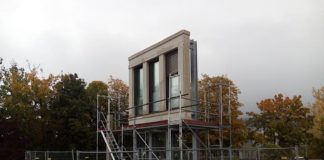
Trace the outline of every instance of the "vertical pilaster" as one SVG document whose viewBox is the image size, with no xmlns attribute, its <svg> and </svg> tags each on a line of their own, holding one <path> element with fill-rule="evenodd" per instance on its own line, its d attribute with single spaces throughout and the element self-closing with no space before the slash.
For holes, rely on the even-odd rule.
<svg viewBox="0 0 324 160">
<path fill-rule="evenodd" d="M 135 107 L 134 106 L 134 97 L 133 99 L 134 95 L 134 70 L 133 68 L 129 68 L 129 108 Z M 135 115 L 135 109 L 133 108 L 134 109 L 129 109 L 129 115 L 130 117 L 134 117 Z"/>
<path fill-rule="evenodd" d="M 143 90 L 143 103 L 146 104 L 149 102 L 149 64 L 148 62 L 144 62 L 143 65 L 143 79 L 144 83 Z M 144 105 L 143 108 L 143 115 L 149 114 L 149 105 Z"/>
<path fill-rule="evenodd" d="M 198 76 L 197 59 L 197 42 L 193 40 L 191 40 L 190 43 L 190 62 L 191 76 L 190 74 L 191 82 L 191 99 L 193 99 L 193 101 L 191 102 L 193 106 L 192 109 L 195 112 L 191 114 L 193 119 L 197 119 L 198 118 L 197 114 L 198 115 L 196 111 L 198 111 L 198 105 L 197 101 L 199 96 L 198 95 Z"/>
<path fill-rule="evenodd" d="M 166 73 L 165 68 L 166 70 L 165 62 L 166 64 L 165 55 L 163 54 L 159 56 L 159 79 L 160 95 L 160 99 L 166 99 Z M 166 100 L 160 102 L 160 111 L 166 111 Z"/>
<path fill-rule="evenodd" d="M 184 94 L 189 94 L 185 97 L 190 98 L 191 98 L 191 83 L 190 85 L 191 80 L 190 71 L 191 71 L 190 64 L 190 55 L 187 53 L 189 53 L 190 45 L 190 41 L 188 35 L 183 35 L 182 38 L 183 43 L 180 43 L 179 47 L 178 45 L 178 75 L 179 73 L 181 82 L 180 89 L 183 95 Z M 191 103 L 190 101 L 186 100 L 184 100 L 183 103 L 184 106 L 190 105 Z"/>
</svg>

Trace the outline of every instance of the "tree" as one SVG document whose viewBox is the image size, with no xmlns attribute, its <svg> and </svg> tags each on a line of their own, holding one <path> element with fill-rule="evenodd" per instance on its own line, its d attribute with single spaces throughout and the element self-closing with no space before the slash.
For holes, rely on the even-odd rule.
<svg viewBox="0 0 324 160">
<path fill-rule="evenodd" d="M 105 95 L 106 97 L 107 93 L 107 84 L 103 83 L 105 82 L 99 81 L 92 81 L 91 84 L 90 82 L 86 88 L 86 91 L 87 95 L 90 100 L 95 102 L 96 104 L 96 96 L 99 95 Z"/>
<path fill-rule="evenodd" d="M 83 79 L 79 78 L 77 74 L 65 74 L 60 77 L 59 81 L 55 84 L 54 89 L 54 95 L 53 100 L 51 106 L 51 119 L 50 123 L 54 125 L 52 131 L 54 134 L 53 145 L 53 149 L 65 150 L 76 149 L 86 150 L 93 149 L 95 145 L 94 136 L 95 138 L 96 129 L 91 122 L 92 109 L 88 102 L 86 95 L 85 88 L 86 84 Z"/>
<path fill-rule="evenodd" d="M 232 80 L 225 76 L 211 76 L 204 74 L 202 78 L 199 82 L 199 101 L 204 103 L 207 99 L 211 103 L 209 109 L 211 114 L 210 121 L 218 123 L 219 121 L 219 116 L 212 116 L 212 114 L 219 115 L 220 96 L 222 97 L 223 111 L 223 125 L 229 125 L 229 114 L 228 106 L 230 101 L 232 128 L 232 138 L 233 146 L 237 147 L 242 145 L 245 141 L 246 133 L 246 128 L 244 122 L 241 117 L 242 113 L 239 109 L 242 105 L 239 101 L 238 96 L 240 92 L 239 88 L 236 86 Z M 229 141 L 230 137 L 229 130 L 224 130 L 224 143 L 228 146 L 230 142 Z M 211 132 L 211 141 L 215 142 L 218 137 L 218 133 Z M 202 114 L 207 110 L 206 105 L 200 105 L 199 109 Z M 200 118 L 206 118 L 203 114 Z M 230 98 L 229 95 L 229 87 L 230 85 Z M 218 85 L 222 83 L 222 86 Z"/>
<path fill-rule="evenodd" d="M 87 86 L 86 91 L 88 97 L 90 101 L 93 106 L 96 106 L 96 96 L 99 95 L 107 96 L 107 93 L 109 89 L 109 95 L 111 99 L 111 107 L 112 111 L 117 111 L 119 110 L 126 111 L 128 107 L 128 86 L 121 80 L 117 78 L 113 78 L 111 75 L 108 82 L 108 84 L 103 83 L 105 82 L 99 81 L 93 81 Z M 100 100 L 100 106 L 107 106 L 107 98 L 106 101 Z M 120 101 L 120 105 L 121 107 L 122 108 L 118 109 L 118 101 Z"/>
<path fill-rule="evenodd" d="M 106 97 L 107 95 L 107 84 L 101 81 L 93 81 L 87 85 L 86 90 L 86 94 L 88 99 L 89 105 L 91 108 L 91 113 L 92 111 L 91 118 L 91 123 L 94 129 L 95 127 L 96 129 L 97 117 L 97 95 L 100 96 L 98 100 L 99 100 L 99 106 L 107 106 L 107 102 L 106 98 L 102 98 L 102 96 Z M 98 143 L 99 143 L 98 145 L 100 149 L 105 149 L 106 145 L 105 145 L 103 140 L 99 139 Z M 93 139 L 93 142 L 96 142 L 96 139 Z"/>
<path fill-rule="evenodd" d="M 112 126 L 113 128 L 117 128 L 119 124 L 128 124 L 128 86 L 121 80 L 117 78 L 110 76 L 108 83 L 109 95 L 111 98 L 111 113 L 113 113 L 113 117 Z"/>
<path fill-rule="evenodd" d="M 14 63 L 8 68 L 4 67 L 0 58 L 0 138 L 0 155 L 1 159 L 23 159 L 24 151 L 29 150 L 68 150 L 72 149 L 91 150 L 95 149 L 96 121 L 96 94 L 107 95 L 107 85 L 100 81 L 94 81 L 86 88 L 86 82 L 76 74 L 64 74 L 59 76 L 49 75 L 45 77 L 38 75 L 43 70 L 38 67 L 29 67 L 28 71 Z M 120 97 L 121 110 L 126 110 L 128 98 L 128 87 L 122 80 L 111 78 L 109 82 L 110 94 L 112 98 L 112 112 L 115 112 L 118 107 L 118 97 Z M 107 105 L 107 101 L 103 101 L 103 105 Z M 127 120 L 127 113 L 123 115 Z"/>
<path fill-rule="evenodd" d="M 127 106 L 128 102 L 128 87 L 126 83 L 121 80 L 117 78 L 110 76 L 108 83 L 109 91 L 109 95 L 110 95 L 112 99 L 118 100 L 119 97 L 122 104 L 121 105 L 121 110 L 125 110 L 129 107 Z M 117 103 L 117 101 L 113 101 L 113 106 L 118 106 Z"/>
<path fill-rule="evenodd" d="M 100 100 L 102 99 L 102 96 L 107 96 L 107 84 L 101 81 L 92 81 L 91 84 L 90 82 L 86 88 L 86 93 L 89 103 L 90 106 L 91 104 L 93 119 L 93 124 L 96 125 L 96 119 L 97 101 L 97 95 L 100 96 L 99 102 L 99 106 L 107 106 L 107 101 L 105 97 L 104 100 Z"/>
<path fill-rule="evenodd" d="M 263 144 L 268 143 L 276 144 L 283 147 L 299 145 L 308 144 L 310 135 L 308 131 L 311 125 L 311 120 L 312 118 L 309 114 L 309 108 L 303 106 L 301 99 L 301 96 L 295 96 L 292 98 L 286 97 L 282 94 L 274 95 L 274 98 L 265 99 L 256 104 L 261 113 L 249 112 L 247 113 L 249 116 L 248 124 L 250 129 L 252 141 L 254 139 L 256 144 L 259 143 Z"/>
<path fill-rule="evenodd" d="M 86 90 L 87 96 L 93 112 L 92 121 L 93 125 L 96 126 L 96 119 L 97 99 L 97 95 L 99 95 L 99 100 L 98 104 L 100 108 L 100 110 L 107 114 L 107 102 L 108 88 L 110 89 L 109 90 L 111 114 L 113 117 L 111 123 L 111 128 L 115 128 L 120 127 L 119 124 L 123 124 L 127 123 L 127 119 L 128 115 L 126 112 L 128 99 L 128 86 L 121 80 L 110 76 L 108 83 L 105 83 L 101 81 L 93 81 L 87 86 Z M 99 148 L 105 149 L 105 145 L 101 139 L 99 142 Z M 120 122 L 119 119 L 123 119 Z M 124 112 L 119 112 L 122 111 Z"/>
<path fill-rule="evenodd" d="M 315 138 L 324 140 L 324 87 L 321 88 L 317 90 L 313 90 L 313 95 L 315 99 L 315 103 L 313 104 L 314 112 L 314 125 L 311 130 L 311 131 Z"/>
<path fill-rule="evenodd" d="M 314 124 L 310 131 L 314 137 L 313 141 L 310 147 L 311 152 L 310 154 L 315 157 L 324 157 L 324 152 L 323 154 L 324 146 L 324 87 L 321 88 L 316 90 L 315 88 L 313 91 L 313 95 L 315 99 L 315 101 L 313 105 L 313 111 L 314 117 L 313 122 Z"/>
<path fill-rule="evenodd" d="M 50 88 L 53 84 L 55 78 L 51 75 L 46 78 L 39 78 L 38 75 L 39 69 L 34 67 L 27 71 L 23 68 L 19 68 L 14 62 L 8 69 L 2 66 L 1 69 L 1 76 L 0 81 L 1 85 L 0 90 L 0 119 L 1 131 L 0 135 L 2 143 L 9 154 L 11 149 L 18 154 L 13 154 L 11 158 L 16 159 L 22 157 L 24 149 L 42 149 L 46 148 L 46 132 L 47 124 L 49 103 L 51 98 L 51 90 Z"/>
</svg>

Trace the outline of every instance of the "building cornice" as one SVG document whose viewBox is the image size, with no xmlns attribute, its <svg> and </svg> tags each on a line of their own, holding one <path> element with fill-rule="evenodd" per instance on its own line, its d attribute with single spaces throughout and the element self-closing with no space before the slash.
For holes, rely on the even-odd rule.
<svg viewBox="0 0 324 160">
<path fill-rule="evenodd" d="M 134 54 L 128 58 L 129 61 L 151 50 L 152 50 L 157 47 L 167 42 L 172 40 L 173 39 L 174 39 L 179 36 L 183 35 L 187 35 L 190 36 L 190 32 L 186 30 L 182 30 L 178 32 L 158 42 L 138 52 Z"/>
</svg>

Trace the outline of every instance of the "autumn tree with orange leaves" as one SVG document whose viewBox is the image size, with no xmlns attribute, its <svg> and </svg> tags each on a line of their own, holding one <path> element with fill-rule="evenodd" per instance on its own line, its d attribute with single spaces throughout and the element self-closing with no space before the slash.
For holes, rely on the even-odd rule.
<svg viewBox="0 0 324 160">
<path fill-rule="evenodd" d="M 107 98 L 108 92 L 109 90 L 110 104 L 110 113 L 111 111 L 113 117 L 112 121 L 113 121 L 112 127 L 117 127 L 119 123 L 120 124 L 126 124 L 128 119 L 127 108 L 128 110 L 128 88 L 127 84 L 123 81 L 119 79 L 112 76 L 110 76 L 108 80 L 108 82 L 98 81 L 93 81 L 87 86 L 86 90 L 90 103 L 93 107 L 91 107 L 95 109 L 97 104 L 97 95 L 100 95 L 99 101 L 99 105 L 103 110 L 106 114 L 107 110 L 107 104 L 108 100 Z"/>
<path fill-rule="evenodd" d="M 200 113 L 205 113 L 208 108 L 207 118 L 204 114 L 201 114 L 201 119 L 204 120 L 209 118 L 210 122 L 214 123 L 219 124 L 220 116 L 219 117 L 220 109 L 220 101 L 223 106 L 223 126 L 230 126 L 229 116 L 231 116 L 231 136 L 229 128 L 223 130 L 223 142 L 223 146 L 230 146 L 230 136 L 232 137 L 232 146 L 239 147 L 243 145 L 246 139 L 247 130 L 244 122 L 241 116 L 243 114 L 240 110 L 240 108 L 243 104 L 239 100 L 238 95 L 241 93 L 240 90 L 233 81 L 226 76 L 211 76 L 204 74 L 198 84 L 199 88 L 199 100 L 201 104 L 199 108 Z M 218 140 L 219 136 L 218 132 L 209 132 L 210 136 L 211 144 L 219 143 Z M 211 105 L 206 108 L 207 104 L 203 102 L 207 102 Z M 231 109 L 229 113 L 229 104 Z"/>
<path fill-rule="evenodd" d="M 314 137 L 314 138 L 310 146 L 310 155 L 315 155 L 318 157 L 324 157 L 324 152 L 323 154 L 324 148 L 324 87 L 319 88 L 321 89 L 314 89 L 313 92 L 313 96 L 315 100 L 315 101 L 313 104 L 313 111 L 314 117 L 313 121 L 314 125 L 312 127 L 310 131 Z"/>
<path fill-rule="evenodd" d="M 256 104 L 261 113 L 252 112 L 248 112 L 249 117 L 248 124 L 250 132 L 249 133 L 249 138 L 254 140 L 256 144 L 275 144 L 283 147 L 299 145 L 308 144 L 311 136 L 308 131 L 312 124 L 312 116 L 310 116 L 310 112 L 309 108 L 303 106 L 303 104 L 301 100 L 301 96 L 294 96 L 293 98 L 287 97 L 282 94 L 278 94 L 271 98 L 265 99 Z"/>
</svg>

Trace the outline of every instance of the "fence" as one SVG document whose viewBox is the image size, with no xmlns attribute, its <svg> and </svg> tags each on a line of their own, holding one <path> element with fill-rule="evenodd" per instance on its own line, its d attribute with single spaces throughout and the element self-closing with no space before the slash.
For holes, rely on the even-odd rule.
<svg viewBox="0 0 324 160">
<path fill-rule="evenodd" d="M 278 160 L 289 160 L 293 159 L 298 156 L 308 157 L 302 151 L 302 153 L 292 146 L 288 148 L 253 148 L 233 149 L 229 148 L 219 149 L 208 149 L 210 150 L 203 149 L 197 150 L 200 160 L 206 160 L 210 159 L 215 160 Z M 108 152 L 104 151 L 75 151 L 25 151 L 25 160 L 106 160 L 109 156 Z M 149 153 L 152 152 L 161 160 L 165 159 L 165 155 L 167 151 L 162 149 L 157 149 L 152 151 L 140 149 L 137 153 L 138 157 L 137 160 L 148 159 L 157 159 Z M 183 149 L 183 160 L 192 160 L 192 156 L 193 150 L 187 149 Z M 124 152 L 119 154 L 123 155 L 123 159 L 127 160 L 132 158 L 133 152 Z M 179 159 L 180 150 L 174 149 L 171 152 L 173 159 Z"/>
<path fill-rule="evenodd" d="M 75 157 L 75 153 L 72 149 L 72 151 L 26 151 L 25 154 L 25 160 L 76 160 Z"/>
<path fill-rule="evenodd" d="M 76 156 L 77 154 L 76 158 L 78 158 L 75 160 L 106 160 L 109 155 L 107 152 L 99 151 L 100 152 L 84 151 L 77 151 Z"/>
</svg>

